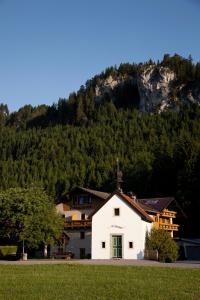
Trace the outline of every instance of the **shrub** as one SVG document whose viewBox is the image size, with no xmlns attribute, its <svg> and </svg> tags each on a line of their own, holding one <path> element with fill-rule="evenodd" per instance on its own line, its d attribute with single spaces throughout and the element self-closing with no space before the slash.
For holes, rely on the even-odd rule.
<svg viewBox="0 0 200 300">
<path fill-rule="evenodd" d="M 157 250 L 158 252 L 158 260 L 162 262 L 172 262 L 177 260 L 178 256 L 178 250 L 179 248 L 176 242 L 171 238 L 170 234 L 166 231 L 161 229 L 157 229 L 153 228 L 149 234 L 147 234 L 146 241 L 146 249 L 149 250 Z"/>
</svg>

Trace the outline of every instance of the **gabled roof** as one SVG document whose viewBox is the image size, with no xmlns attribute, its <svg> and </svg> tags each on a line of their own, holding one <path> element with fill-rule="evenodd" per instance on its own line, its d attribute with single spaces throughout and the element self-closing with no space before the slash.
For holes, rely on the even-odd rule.
<svg viewBox="0 0 200 300">
<path fill-rule="evenodd" d="M 138 203 L 133 199 L 127 195 L 125 194 L 119 194 L 118 196 L 122 195 L 122 199 L 126 201 L 131 207 L 137 211 L 144 220 L 149 222 L 153 222 L 153 220 L 146 212 L 139 203 Z"/>
<path fill-rule="evenodd" d="M 104 200 L 108 198 L 110 194 L 105 192 L 102 192 L 86 188 L 80 187 L 78 187 L 74 189 L 71 193 L 72 193 L 78 190 L 82 192 L 85 192 L 97 197 Z"/>
<path fill-rule="evenodd" d="M 126 203 L 135 211 L 140 215 L 142 219 L 148 222 L 153 222 L 153 220 L 145 211 L 137 202 L 127 195 L 122 193 L 121 193 L 117 191 L 111 194 L 110 195 L 103 203 L 99 206 L 98 207 L 89 217 L 91 217 L 96 214 L 97 211 L 102 207 L 115 195 L 116 195 Z"/>
<path fill-rule="evenodd" d="M 141 199 L 137 199 L 138 203 L 143 207 L 145 211 L 152 212 L 160 212 L 162 211 L 170 205 L 175 199 L 172 197 L 166 197 L 164 198 L 157 198 Z"/>
</svg>

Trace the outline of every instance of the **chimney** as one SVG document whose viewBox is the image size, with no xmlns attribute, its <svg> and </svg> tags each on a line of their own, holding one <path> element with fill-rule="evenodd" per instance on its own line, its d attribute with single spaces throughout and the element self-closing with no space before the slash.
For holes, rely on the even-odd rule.
<svg viewBox="0 0 200 300">
<path fill-rule="evenodd" d="M 129 193 L 128 191 L 128 196 L 132 199 L 133 199 L 134 202 L 138 201 L 137 200 L 136 194 L 134 194 L 131 190 Z"/>
</svg>

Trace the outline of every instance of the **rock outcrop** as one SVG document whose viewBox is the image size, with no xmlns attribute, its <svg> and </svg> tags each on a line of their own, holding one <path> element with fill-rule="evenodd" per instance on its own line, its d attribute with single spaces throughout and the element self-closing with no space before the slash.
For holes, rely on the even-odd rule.
<svg viewBox="0 0 200 300">
<path fill-rule="evenodd" d="M 152 65 L 147 66 L 138 71 L 136 75 L 132 76 L 128 75 L 127 76 L 115 75 L 113 78 L 110 74 L 106 79 L 101 79 L 99 83 L 95 87 L 95 101 L 100 103 L 103 99 L 108 98 L 114 102 L 116 101 L 116 94 L 117 89 L 125 87 L 128 82 L 129 86 L 129 93 L 131 84 L 133 87 L 133 92 L 137 88 L 138 93 L 139 97 L 139 102 L 138 109 L 142 112 L 147 112 L 149 113 L 156 112 L 160 113 L 169 109 L 179 111 L 181 105 L 189 105 L 193 103 L 200 104 L 200 83 L 185 84 L 179 85 L 177 84 L 177 80 L 175 72 L 166 67 L 156 65 L 152 64 Z M 130 101 L 134 101 L 134 95 L 130 96 Z"/>
<path fill-rule="evenodd" d="M 196 103 L 200 105 L 200 82 L 195 81 L 183 86 L 180 90 L 180 100 L 181 98 L 183 102 L 188 105 Z"/>
<path fill-rule="evenodd" d="M 110 75 L 109 77 L 104 80 L 101 80 L 99 84 L 95 86 L 95 96 L 96 94 L 95 100 L 96 102 L 100 102 L 105 96 L 109 96 L 113 101 L 115 101 L 114 92 L 115 89 L 120 86 L 123 86 L 124 82 L 126 82 L 127 78 L 128 77 L 124 78 L 120 76 L 114 78 Z"/>
<path fill-rule="evenodd" d="M 171 88 L 175 79 L 175 73 L 166 68 L 162 67 L 158 68 L 158 67 L 151 66 L 138 74 L 137 81 L 138 85 L 138 89 L 140 96 L 140 104 L 139 109 L 143 112 L 154 112 L 158 107 L 160 112 L 170 107 L 172 99 L 171 100 L 170 94 Z"/>
</svg>

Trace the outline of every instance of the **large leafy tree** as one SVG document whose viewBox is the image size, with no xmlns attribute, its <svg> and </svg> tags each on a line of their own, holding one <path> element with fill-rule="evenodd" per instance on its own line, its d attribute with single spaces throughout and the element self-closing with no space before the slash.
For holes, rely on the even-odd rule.
<svg viewBox="0 0 200 300">
<path fill-rule="evenodd" d="M 36 247 L 42 244 L 50 244 L 54 242 L 54 239 L 59 237 L 63 228 L 63 222 L 61 218 L 57 213 L 55 209 L 55 205 L 51 201 L 43 189 L 33 186 L 29 188 L 12 188 L 0 192 L 0 238 L 6 238 L 12 243 L 17 243 L 24 240 L 29 247 Z"/>
</svg>

